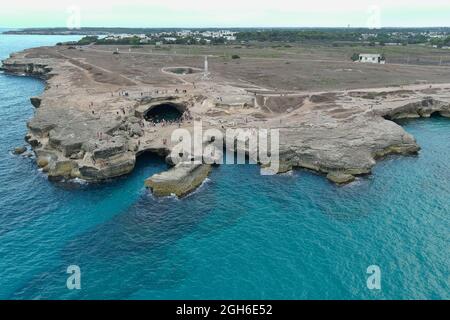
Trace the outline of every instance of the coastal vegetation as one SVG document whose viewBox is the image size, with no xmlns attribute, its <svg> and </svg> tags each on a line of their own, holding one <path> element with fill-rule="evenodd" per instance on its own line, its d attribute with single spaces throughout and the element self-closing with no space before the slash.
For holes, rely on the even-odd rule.
<svg viewBox="0 0 450 320">
<path fill-rule="evenodd" d="M 445 38 L 439 38 L 433 39 L 429 42 L 434 46 L 435 46 L 439 48 L 448 47 L 450 46 L 450 36 L 449 36 Z"/>
<path fill-rule="evenodd" d="M 171 29 L 138 29 L 128 28 L 124 29 L 118 28 L 84 28 L 77 31 L 86 36 L 77 43 L 81 45 L 89 43 L 123 45 L 151 45 L 166 44 L 189 45 L 211 45 L 265 43 L 271 43 L 275 46 L 288 46 L 294 44 L 324 44 L 336 47 L 343 46 L 355 46 L 359 45 L 370 46 L 386 46 L 427 45 L 439 48 L 445 48 L 450 47 L 450 28 L 387 28 L 377 29 L 355 28 L 328 28 L 306 29 L 284 29 L 280 28 L 268 29 L 229 29 L 225 30 L 213 29 L 197 29 L 193 30 Z M 37 32 L 53 34 L 57 32 L 64 34 L 70 31 L 59 29 L 25 29 L 21 31 L 8 31 L 8 33 L 20 34 L 27 33 L 35 34 Z"/>
</svg>

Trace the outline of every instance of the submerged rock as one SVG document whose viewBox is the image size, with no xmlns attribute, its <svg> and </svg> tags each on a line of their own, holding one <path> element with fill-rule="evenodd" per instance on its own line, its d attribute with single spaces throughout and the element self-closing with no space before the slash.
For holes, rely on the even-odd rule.
<svg viewBox="0 0 450 320">
<path fill-rule="evenodd" d="M 17 155 L 24 154 L 27 150 L 28 149 L 24 146 L 18 146 L 20 147 L 15 147 L 13 151 L 13 153 Z"/>
</svg>

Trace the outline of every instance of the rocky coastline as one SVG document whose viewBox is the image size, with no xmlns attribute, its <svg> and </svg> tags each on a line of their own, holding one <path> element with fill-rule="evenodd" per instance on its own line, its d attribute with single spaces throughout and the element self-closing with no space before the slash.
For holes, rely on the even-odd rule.
<svg viewBox="0 0 450 320">
<path fill-rule="evenodd" d="M 193 120 L 201 120 L 206 127 L 221 130 L 240 127 L 278 129 L 280 133 L 280 173 L 302 167 L 319 172 L 336 184 L 350 183 L 358 176 L 370 174 L 378 159 L 394 154 L 405 155 L 416 154 L 421 150 L 415 139 L 393 120 L 408 118 L 430 117 L 435 114 L 450 118 L 450 85 L 442 84 L 393 88 L 323 92 L 293 92 L 280 94 L 269 91 L 252 92 L 223 79 L 219 76 L 204 80 L 201 74 L 165 75 L 162 65 L 151 71 L 161 73 L 157 83 L 150 84 L 129 74 L 97 65 L 97 53 L 81 58 L 66 48 L 48 47 L 28 50 L 15 54 L 3 62 L 1 69 L 6 73 L 37 77 L 46 81 L 46 89 L 40 97 L 31 97 L 30 102 L 36 108 L 34 117 L 27 123 L 28 131 L 25 139 L 36 155 L 36 163 L 53 180 L 77 178 L 93 182 L 103 181 L 128 174 L 133 171 L 137 155 L 150 151 L 166 158 L 172 151 L 174 146 L 170 140 L 173 130 L 180 127 L 192 131 Z M 204 164 L 192 165 L 180 164 L 146 180 L 145 184 L 157 196 L 175 195 L 181 198 L 194 190 L 209 176 L 212 166 Z M 183 113 L 188 112 L 193 116 L 182 123 L 154 124 L 146 120 L 146 115 L 153 107 L 169 104 Z M 107 59 L 113 59 L 108 52 Z"/>
</svg>

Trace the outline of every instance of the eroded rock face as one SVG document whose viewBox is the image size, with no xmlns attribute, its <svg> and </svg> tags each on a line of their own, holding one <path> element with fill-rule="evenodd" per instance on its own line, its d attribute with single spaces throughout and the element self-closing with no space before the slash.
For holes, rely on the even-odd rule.
<svg viewBox="0 0 450 320">
<path fill-rule="evenodd" d="M 432 114 L 437 113 L 445 117 L 449 117 L 450 111 L 450 103 L 442 101 L 437 100 L 431 97 L 426 97 L 421 100 L 416 102 L 409 103 L 399 108 L 394 109 L 386 114 L 385 117 L 392 120 L 410 118 L 429 118 Z"/>
<path fill-rule="evenodd" d="M 360 114 L 360 118 L 348 123 L 342 123 L 311 129 L 306 127 L 284 128 L 280 133 L 281 153 L 280 157 L 284 165 L 292 168 L 299 167 L 306 168 L 323 173 L 338 172 L 349 175 L 361 175 L 370 173 L 376 163 L 376 159 L 389 154 L 416 154 L 420 149 L 413 137 L 407 133 L 398 125 L 393 122 L 385 120 L 380 117 L 372 118 Z"/>
<path fill-rule="evenodd" d="M 48 175 L 51 180 L 69 179 L 79 177 L 78 169 L 78 165 L 76 162 L 68 160 L 62 160 L 64 161 L 60 161 L 52 162 L 49 168 Z"/>
<path fill-rule="evenodd" d="M 99 181 L 119 177 L 131 173 L 135 166 L 136 158 L 134 154 L 129 152 L 126 152 L 107 158 L 107 160 L 99 162 L 97 161 L 95 165 L 85 165 L 81 166 L 79 170 L 80 174 L 79 178 L 89 181 Z"/>
<path fill-rule="evenodd" d="M 23 75 L 27 75 L 37 77 L 43 79 L 47 79 L 51 77 L 51 73 L 52 69 L 46 65 L 41 63 L 36 63 L 32 61 L 28 61 L 16 62 L 8 63 L 8 61 L 4 61 L 0 69 L 8 73 Z"/>
<path fill-rule="evenodd" d="M 106 160 L 114 156 L 125 153 L 126 152 L 125 145 L 123 142 L 115 141 L 107 143 L 109 142 L 107 142 L 99 145 L 93 150 L 93 156 L 95 160 Z"/>
</svg>

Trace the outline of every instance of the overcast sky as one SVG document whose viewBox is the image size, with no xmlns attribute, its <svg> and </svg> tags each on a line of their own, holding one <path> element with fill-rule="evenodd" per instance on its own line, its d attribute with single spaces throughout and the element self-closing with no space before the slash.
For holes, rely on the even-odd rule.
<svg viewBox="0 0 450 320">
<path fill-rule="evenodd" d="M 0 27 L 65 27 L 79 20 L 81 27 L 199 27 L 345 27 L 349 25 L 353 27 L 397 27 L 450 26 L 450 0 L 315 0 L 221 0 L 112 0 L 104 1 L 88 0 L 14 0 L 2 1 L 0 8 Z M 76 12 L 80 12 L 79 19 Z"/>
</svg>

